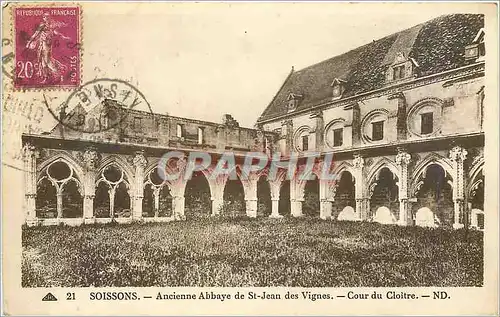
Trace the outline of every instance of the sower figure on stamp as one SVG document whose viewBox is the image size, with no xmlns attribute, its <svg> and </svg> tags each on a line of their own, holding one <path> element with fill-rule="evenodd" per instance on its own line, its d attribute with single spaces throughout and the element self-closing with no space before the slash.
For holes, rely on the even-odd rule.
<svg viewBox="0 0 500 317">
<path fill-rule="evenodd" d="M 43 79 L 41 83 L 45 83 L 51 74 L 54 80 L 60 79 L 61 83 L 63 80 L 63 74 L 66 66 L 52 56 L 52 41 L 54 36 L 59 36 L 66 40 L 70 40 L 70 37 L 66 36 L 58 31 L 59 28 L 67 25 L 64 22 L 56 21 L 50 18 L 49 14 L 45 13 L 42 18 L 42 21 L 27 43 L 26 46 L 27 49 L 36 50 L 37 54 L 37 59 L 39 67 L 38 72 L 39 76 Z"/>
</svg>

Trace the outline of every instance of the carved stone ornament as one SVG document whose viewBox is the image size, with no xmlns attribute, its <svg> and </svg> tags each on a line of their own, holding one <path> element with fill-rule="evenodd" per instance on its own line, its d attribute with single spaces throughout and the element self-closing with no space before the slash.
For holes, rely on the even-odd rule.
<svg viewBox="0 0 500 317">
<path fill-rule="evenodd" d="M 407 165 L 409 164 L 411 160 L 411 156 L 409 153 L 400 151 L 396 156 L 396 158 L 395 160 L 397 165 Z"/>
<path fill-rule="evenodd" d="M 93 148 L 87 148 L 80 159 L 83 161 L 84 165 L 87 170 L 92 170 L 96 168 L 100 159 L 98 152 Z"/>
<path fill-rule="evenodd" d="M 139 167 L 140 167 L 144 168 L 147 164 L 147 160 L 144 155 L 143 152 L 137 152 L 134 157 L 133 160 L 133 162 L 134 166 Z"/>
<path fill-rule="evenodd" d="M 452 161 L 463 161 L 466 159 L 468 152 L 463 148 L 459 146 L 455 146 L 450 150 L 449 157 Z"/>
<path fill-rule="evenodd" d="M 362 169 L 364 165 L 364 158 L 359 155 L 355 155 L 354 157 L 353 164 L 354 168 L 358 169 Z"/>
<path fill-rule="evenodd" d="M 180 171 L 184 170 L 187 164 L 187 161 L 186 156 L 184 156 L 180 157 L 177 161 L 177 167 L 178 171 Z"/>
<path fill-rule="evenodd" d="M 37 151 L 36 152 L 36 147 L 31 143 L 25 143 L 22 149 L 23 154 L 25 158 L 28 158 L 32 156 L 35 156 Z"/>
</svg>

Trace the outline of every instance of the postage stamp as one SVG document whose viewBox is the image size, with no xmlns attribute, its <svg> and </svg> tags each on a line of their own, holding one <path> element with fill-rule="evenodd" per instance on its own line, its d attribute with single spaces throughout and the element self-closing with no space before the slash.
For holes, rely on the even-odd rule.
<svg viewBox="0 0 500 317">
<path fill-rule="evenodd" d="M 80 15 L 82 10 L 77 6 L 40 7 L 14 7 L 15 64 L 15 70 L 14 85 L 16 89 L 37 88 L 41 89 L 50 88 L 72 88 L 80 85 L 81 73 Z"/>
</svg>

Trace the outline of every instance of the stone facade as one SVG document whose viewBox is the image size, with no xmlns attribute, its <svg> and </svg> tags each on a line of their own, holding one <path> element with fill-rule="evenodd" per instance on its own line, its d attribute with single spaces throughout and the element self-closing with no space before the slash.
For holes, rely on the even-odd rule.
<svg viewBox="0 0 500 317">
<path fill-rule="evenodd" d="M 213 163 L 198 175 L 204 180 L 211 203 L 202 207 L 215 216 L 225 213 L 228 177 L 209 178 L 207 174 L 215 169 L 217 160 L 228 151 L 234 153 L 236 160 L 235 171 L 241 181 L 244 213 L 250 217 L 316 216 L 322 219 L 369 221 L 391 224 L 459 228 L 466 226 L 484 228 L 483 146 L 484 62 L 480 57 L 464 59 L 464 51 L 480 31 L 482 17 L 474 15 L 454 15 L 440 19 L 444 27 L 462 24 L 462 33 L 448 40 L 460 50 L 443 53 L 444 60 L 422 58 L 415 54 L 423 51 L 428 36 L 425 25 L 406 30 L 363 47 L 365 55 L 352 52 L 298 71 L 292 70 L 279 92 L 258 120 L 255 129 L 241 128 L 231 116 L 225 115 L 220 124 L 128 109 L 118 125 L 104 131 L 88 134 L 71 128 L 65 118 L 47 135 L 23 135 L 26 183 L 26 220 L 29 225 L 66 223 L 75 225 L 87 223 L 185 220 L 192 198 L 200 189 L 182 177 L 173 181 L 159 180 L 155 175 L 162 155 L 173 150 L 186 153 L 202 151 L 210 154 Z M 298 152 L 298 170 L 312 176 L 310 180 L 286 177 L 287 169 L 278 169 L 277 177 L 267 178 L 271 170 L 267 168 L 242 176 L 245 153 L 260 152 L 270 157 L 278 152 L 285 163 Z M 333 154 L 335 180 L 323 180 L 319 172 L 326 154 Z M 175 160 L 167 168 L 167 173 L 182 173 L 186 168 L 185 161 Z M 320 153 L 311 171 L 304 170 L 308 154 Z M 359 66 L 364 58 L 380 62 L 377 67 Z M 368 75 L 361 78 L 356 66 Z M 105 99 L 99 107 L 109 107 Z M 438 67 L 441 62 L 448 68 Z M 370 55 L 372 51 L 382 56 Z"/>
</svg>

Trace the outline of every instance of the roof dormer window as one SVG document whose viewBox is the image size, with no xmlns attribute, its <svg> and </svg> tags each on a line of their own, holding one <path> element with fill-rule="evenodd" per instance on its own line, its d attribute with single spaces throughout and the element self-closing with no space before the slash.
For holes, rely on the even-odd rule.
<svg viewBox="0 0 500 317">
<path fill-rule="evenodd" d="M 484 37 L 485 33 L 483 28 L 481 28 L 474 39 L 472 43 L 472 44 L 466 46 L 465 49 L 465 56 L 466 60 L 482 60 L 485 55 L 485 48 Z"/>
<path fill-rule="evenodd" d="M 287 101 L 287 112 L 291 112 L 295 110 L 298 106 L 303 97 L 302 95 L 296 94 L 292 92 L 288 94 Z"/>
<path fill-rule="evenodd" d="M 331 84 L 332 90 L 332 98 L 335 99 L 339 99 L 341 98 L 343 93 L 345 90 L 345 85 L 346 81 L 339 78 L 334 78 L 334 79 Z"/>
<path fill-rule="evenodd" d="M 405 79 L 412 78 L 415 74 L 418 67 L 417 62 L 413 58 L 409 58 L 405 57 L 404 53 L 399 52 L 396 56 L 393 62 L 389 67 L 386 73 L 386 81 L 389 82 L 399 81 Z"/>
<path fill-rule="evenodd" d="M 405 78 L 405 65 L 399 65 L 397 66 L 393 66 L 393 80 L 398 80 L 404 78 Z"/>
</svg>

